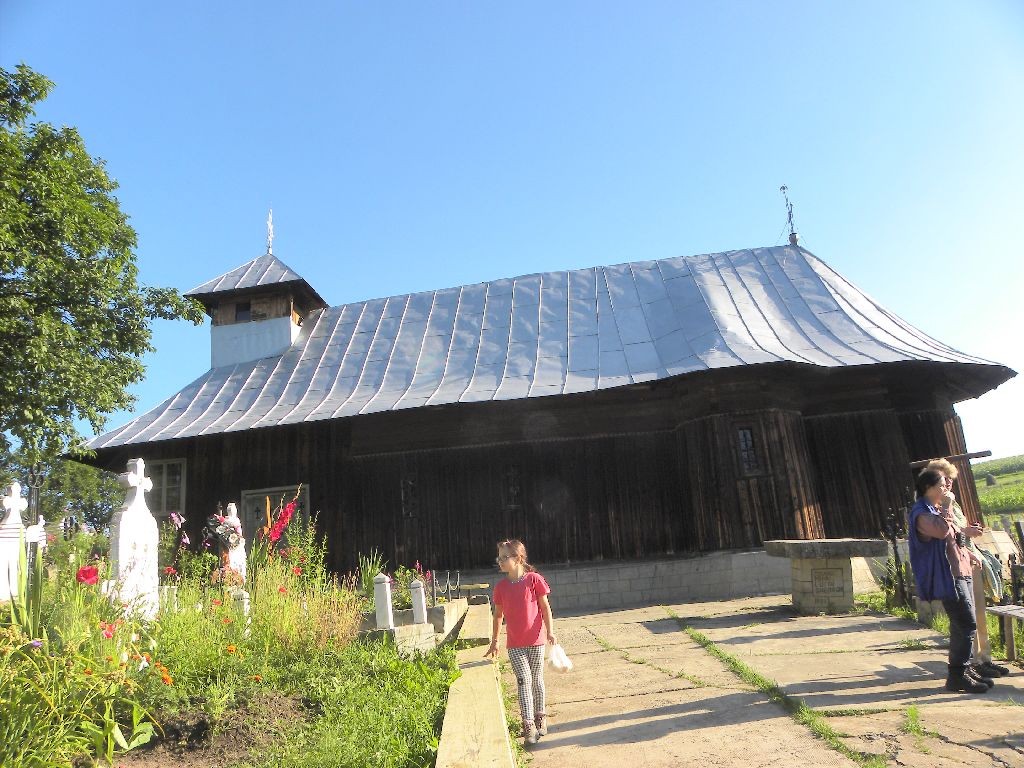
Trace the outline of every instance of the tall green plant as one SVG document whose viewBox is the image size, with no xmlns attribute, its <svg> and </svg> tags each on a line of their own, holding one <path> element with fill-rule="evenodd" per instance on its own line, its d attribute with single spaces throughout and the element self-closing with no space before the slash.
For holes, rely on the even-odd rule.
<svg viewBox="0 0 1024 768">
<path fill-rule="evenodd" d="M 17 577 L 17 595 L 13 596 L 10 604 L 11 616 L 11 623 L 32 639 L 40 638 L 42 632 L 41 621 L 44 573 L 42 551 L 37 551 L 33 560 L 31 578 L 30 576 L 24 537 L 24 532 L 19 532 L 19 557 Z"/>
<path fill-rule="evenodd" d="M 374 597 L 374 577 L 381 573 L 386 565 L 386 561 L 381 553 L 376 550 L 371 550 L 369 556 L 359 555 L 359 586 L 364 597 L 369 601 L 371 610 L 375 606 Z"/>
</svg>

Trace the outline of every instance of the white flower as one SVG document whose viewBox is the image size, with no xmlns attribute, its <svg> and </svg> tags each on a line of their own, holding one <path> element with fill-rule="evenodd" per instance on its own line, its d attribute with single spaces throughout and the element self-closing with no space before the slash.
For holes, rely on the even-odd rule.
<svg viewBox="0 0 1024 768">
<path fill-rule="evenodd" d="M 140 663 L 138 669 L 140 672 L 147 668 L 149 666 L 149 662 L 144 658 L 143 658 Z"/>
<path fill-rule="evenodd" d="M 127 662 L 128 658 L 128 654 L 126 651 L 122 651 L 120 655 L 120 661 L 123 663 Z"/>
<path fill-rule="evenodd" d="M 157 646 L 155 639 L 151 639 L 149 645 L 150 650 L 155 650 Z"/>
<path fill-rule="evenodd" d="M 132 633 L 131 638 L 131 642 L 133 643 L 137 643 L 140 639 L 138 634 L 136 633 Z"/>
</svg>

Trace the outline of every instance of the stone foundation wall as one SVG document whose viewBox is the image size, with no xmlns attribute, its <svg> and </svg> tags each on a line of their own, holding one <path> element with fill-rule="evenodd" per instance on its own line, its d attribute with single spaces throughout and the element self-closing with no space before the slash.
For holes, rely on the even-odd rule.
<svg viewBox="0 0 1024 768">
<path fill-rule="evenodd" d="M 784 558 L 768 557 L 763 550 L 717 552 L 695 557 L 566 565 L 537 565 L 537 570 L 546 578 L 552 589 L 551 602 L 554 613 L 615 608 L 656 603 L 674 603 L 727 599 L 759 595 L 789 593 L 791 586 L 789 562 Z M 489 583 L 491 590 L 501 575 L 495 567 L 494 571 L 475 571 L 461 574 L 463 583 Z"/>
</svg>

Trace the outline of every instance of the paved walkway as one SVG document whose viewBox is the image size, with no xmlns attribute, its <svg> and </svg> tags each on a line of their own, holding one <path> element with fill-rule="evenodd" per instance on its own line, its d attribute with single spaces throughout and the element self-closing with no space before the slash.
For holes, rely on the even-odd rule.
<svg viewBox="0 0 1024 768">
<path fill-rule="evenodd" d="M 559 638 L 577 668 L 569 674 L 546 672 L 551 730 L 532 750 L 534 768 L 677 766 L 699 763 L 704 766 L 851 766 L 856 764 L 824 744 L 760 692 L 745 684 L 685 634 L 663 606 L 558 618 Z M 769 598 L 669 606 L 682 620 L 810 706 L 827 714 L 829 723 L 853 750 L 887 756 L 889 766 L 1024 766 L 1024 670 L 1019 669 L 984 697 L 949 694 L 942 687 L 945 651 L 937 634 L 912 623 L 881 616 L 795 617 L 786 598 Z M 923 732 L 905 733 L 907 706 L 916 704 Z"/>
</svg>

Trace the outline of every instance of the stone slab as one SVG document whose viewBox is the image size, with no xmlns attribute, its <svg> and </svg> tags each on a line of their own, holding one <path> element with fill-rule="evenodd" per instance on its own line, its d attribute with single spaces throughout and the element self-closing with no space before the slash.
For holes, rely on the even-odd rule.
<svg viewBox="0 0 1024 768">
<path fill-rule="evenodd" d="M 886 556 L 888 549 L 888 543 L 881 539 L 866 539 L 840 538 L 838 539 L 789 540 L 770 540 L 764 542 L 766 554 L 773 557 L 802 558 L 814 559 L 831 558 L 876 557 Z"/>
<path fill-rule="evenodd" d="M 721 766 L 854 766 L 853 762 L 829 749 L 759 692 L 744 688 L 732 673 L 688 638 L 660 606 L 580 616 L 556 621 L 556 632 L 576 666 L 572 673 L 547 672 L 549 734 L 531 749 L 531 768 L 619 768 L 623 765 L 662 767 L 686 765 Z M 675 675 L 679 670 L 723 684 L 699 687 Z M 603 650 L 596 638 L 612 644 L 621 643 L 634 662 L 626 660 L 619 650 Z"/>
</svg>

